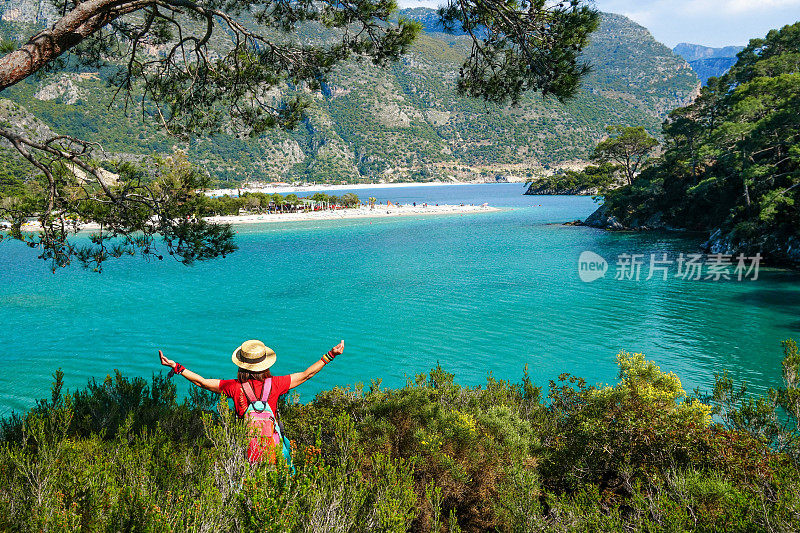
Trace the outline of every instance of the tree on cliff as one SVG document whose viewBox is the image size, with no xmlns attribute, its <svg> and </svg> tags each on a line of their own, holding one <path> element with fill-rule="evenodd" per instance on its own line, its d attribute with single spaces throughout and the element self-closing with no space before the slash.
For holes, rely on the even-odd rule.
<svg viewBox="0 0 800 533">
<path fill-rule="evenodd" d="M 632 184 L 634 178 L 653 150 L 658 144 L 657 140 L 650 136 L 641 126 L 635 127 L 611 126 L 607 128 L 610 137 L 600 142 L 596 147 L 592 156 L 592 160 L 604 163 L 615 163 L 623 167 L 628 184 Z"/>
<path fill-rule="evenodd" d="M 333 67 L 348 58 L 368 59 L 380 65 L 400 58 L 420 31 L 419 23 L 393 20 L 395 0 L 53 0 L 61 17 L 52 26 L 32 36 L 28 42 L 0 58 L 0 91 L 44 69 L 59 69 L 67 60 L 84 65 L 113 67 L 119 97 L 142 106 L 142 116 L 174 135 L 211 134 L 231 127 L 240 133 L 254 135 L 273 127 L 291 128 L 300 120 L 307 102 L 306 89 L 317 90 Z M 0 217 L 20 220 L 35 213 L 44 227 L 39 236 L 27 240 L 57 267 L 66 265 L 77 255 L 97 267 L 109 256 L 106 238 L 117 237 L 118 252 L 158 255 L 153 245 L 156 234 L 164 235 L 170 253 L 187 263 L 231 252 L 231 228 L 206 224 L 186 210 L 199 183 L 196 176 L 182 173 L 183 179 L 153 177 L 130 167 L 116 169 L 120 180 L 110 179 L 97 162 L 101 150 L 90 140 L 60 135 L 49 139 L 30 138 L 10 124 L 0 124 L 0 134 L 34 167 L 41 179 L 41 189 L 25 202 L 15 202 L 13 211 L 0 202 Z M 579 57 L 598 21 L 598 14 L 582 0 L 451 0 L 438 12 L 445 30 L 463 32 L 471 37 L 471 49 L 458 75 L 459 92 L 494 102 L 515 102 L 527 91 L 537 91 L 563 100 L 572 96 L 589 68 Z M 77 248 L 68 242 L 68 219 L 88 216 L 103 227 L 89 247 Z M 303 39 L 300 30 L 316 26 L 325 39 Z M 275 89 L 289 87 L 283 99 Z"/>
</svg>

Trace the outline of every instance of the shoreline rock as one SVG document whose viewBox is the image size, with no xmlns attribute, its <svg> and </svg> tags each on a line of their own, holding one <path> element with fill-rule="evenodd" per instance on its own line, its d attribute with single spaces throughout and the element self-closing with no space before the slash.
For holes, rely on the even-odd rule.
<svg viewBox="0 0 800 533">
<path fill-rule="evenodd" d="M 739 253 L 751 257 L 760 252 L 765 265 L 789 268 L 793 270 L 800 270 L 800 239 L 791 236 L 787 241 L 775 236 L 766 236 L 760 240 L 737 240 L 733 231 L 722 228 L 717 228 L 712 230 L 699 246 L 700 251 L 707 254 L 722 254 L 736 257 Z M 634 219 L 627 225 L 622 223 L 616 216 L 609 214 L 606 206 L 602 205 L 584 220 L 569 222 L 563 225 L 592 227 L 609 231 L 648 231 L 655 230 L 687 233 L 691 231 L 685 228 L 670 226 L 663 223 L 661 213 L 655 213 L 640 223 L 639 219 Z"/>
<path fill-rule="evenodd" d="M 584 226 L 610 230 L 623 230 L 630 229 L 621 223 L 618 218 L 608 213 L 608 210 L 605 205 L 601 205 L 588 217 L 580 224 Z"/>
<path fill-rule="evenodd" d="M 685 229 L 667 225 L 663 221 L 663 217 L 661 213 L 656 213 L 641 221 L 638 219 L 633 219 L 630 223 L 625 224 L 616 216 L 609 214 L 605 205 L 601 205 L 588 217 L 579 225 L 603 229 L 619 231 L 645 231 L 654 230 L 677 231 L 688 231 Z"/>
<path fill-rule="evenodd" d="M 541 186 L 537 188 L 534 188 L 535 183 L 531 183 L 531 184 L 523 195 L 561 195 L 584 196 L 596 196 L 599 192 L 596 187 L 592 188 L 577 187 L 571 188 L 558 189 L 545 186 Z"/>
<path fill-rule="evenodd" d="M 729 255 L 734 257 L 740 254 L 752 256 L 759 252 L 771 266 L 779 266 L 788 267 L 794 270 L 800 270 L 800 240 L 796 237 L 791 237 L 785 240 L 769 234 L 758 240 L 737 240 L 734 231 L 717 228 L 711 232 L 707 240 L 701 244 L 701 249 L 704 253 Z"/>
</svg>

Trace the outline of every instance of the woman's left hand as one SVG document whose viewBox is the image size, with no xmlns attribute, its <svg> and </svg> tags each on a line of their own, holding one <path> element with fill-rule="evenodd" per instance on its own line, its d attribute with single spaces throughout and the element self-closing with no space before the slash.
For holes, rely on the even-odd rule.
<svg viewBox="0 0 800 533">
<path fill-rule="evenodd" d="M 340 343 L 333 347 L 331 351 L 336 355 L 339 355 L 343 353 L 344 347 L 344 340 L 341 340 Z"/>
<path fill-rule="evenodd" d="M 159 349 L 159 354 L 160 360 L 162 365 L 167 366 L 173 369 L 175 368 L 176 364 L 175 362 L 169 359 L 165 356 L 164 356 L 162 351 L 160 350 Z"/>
</svg>

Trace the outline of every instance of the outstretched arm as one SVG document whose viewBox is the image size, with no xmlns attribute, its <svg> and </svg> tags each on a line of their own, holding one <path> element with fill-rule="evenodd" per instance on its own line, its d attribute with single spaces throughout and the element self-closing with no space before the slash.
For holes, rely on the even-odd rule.
<svg viewBox="0 0 800 533">
<path fill-rule="evenodd" d="M 318 361 L 313 364 L 303 372 L 292 373 L 290 376 L 291 378 L 290 389 L 294 388 L 303 383 L 315 375 L 328 363 L 343 352 L 344 348 L 344 342 L 343 340 Z"/>
<path fill-rule="evenodd" d="M 173 370 L 180 374 L 194 384 L 208 390 L 216 393 L 220 393 L 220 379 L 208 379 L 204 378 L 198 374 L 187 369 L 181 366 L 184 370 L 175 369 L 180 366 L 175 362 L 165 357 L 160 349 L 159 351 L 159 355 L 162 365 L 170 367 Z"/>
</svg>

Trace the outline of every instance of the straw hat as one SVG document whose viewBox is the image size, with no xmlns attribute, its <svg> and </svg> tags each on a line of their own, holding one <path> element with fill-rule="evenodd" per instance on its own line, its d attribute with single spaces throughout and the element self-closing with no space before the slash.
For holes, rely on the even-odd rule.
<svg viewBox="0 0 800 533">
<path fill-rule="evenodd" d="M 234 364 L 243 369 L 253 372 L 261 372 L 271 367 L 276 361 L 276 354 L 272 349 L 266 346 L 260 340 L 248 340 L 235 350 L 232 355 L 232 360 Z"/>
</svg>

